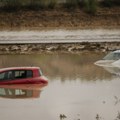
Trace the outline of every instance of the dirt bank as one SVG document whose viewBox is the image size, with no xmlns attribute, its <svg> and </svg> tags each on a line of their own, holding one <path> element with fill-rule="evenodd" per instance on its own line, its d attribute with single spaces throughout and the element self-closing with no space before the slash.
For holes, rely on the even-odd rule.
<svg viewBox="0 0 120 120">
<path fill-rule="evenodd" d="M 0 13 L 0 29 L 33 29 L 58 28 L 114 28 L 120 28 L 120 7 L 118 6 L 119 7 L 105 8 L 98 8 L 98 10 L 96 14 L 95 15 L 91 15 L 86 13 L 82 10 L 80 9 L 70 10 L 63 8 L 58 8 L 51 10 L 39 10 L 35 11 L 25 10 L 20 10 L 16 11 L 8 12 L 1 10 Z"/>
<path fill-rule="evenodd" d="M 120 49 L 120 42 L 111 42 L 97 43 L 93 42 L 95 43 L 91 43 L 85 42 L 87 43 L 78 43 L 74 44 L 76 43 L 68 44 L 27 44 L 19 45 L 21 44 L 15 45 L 0 45 L 0 54 L 32 54 L 36 53 L 34 54 L 39 54 L 45 52 L 53 53 L 56 52 L 72 52 L 76 53 L 86 51 L 103 52 L 118 50 Z"/>
</svg>

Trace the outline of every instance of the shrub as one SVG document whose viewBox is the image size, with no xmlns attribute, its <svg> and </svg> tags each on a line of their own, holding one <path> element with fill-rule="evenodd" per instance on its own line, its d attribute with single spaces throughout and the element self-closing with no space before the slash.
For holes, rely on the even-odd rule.
<svg viewBox="0 0 120 120">
<path fill-rule="evenodd" d="M 104 6 L 108 7 L 112 7 L 113 4 L 112 0 L 104 0 L 103 3 Z"/>
<path fill-rule="evenodd" d="M 4 8 L 10 10 L 17 9 L 21 7 L 22 5 L 22 4 L 21 0 L 2 0 L 1 3 L 3 7 Z"/>
<path fill-rule="evenodd" d="M 25 6 L 27 6 L 31 9 L 42 9 L 46 7 L 46 2 L 43 0 L 29 0 L 29 1 L 28 5 Z"/>
<path fill-rule="evenodd" d="M 106 6 L 104 7 L 108 7 L 119 6 L 120 4 L 120 0 L 104 0 L 102 3 L 102 5 Z"/>
<path fill-rule="evenodd" d="M 97 0 L 84 0 L 83 3 L 83 4 L 85 8 L 86 12 L 93 14 L 95 14 L 97 10 Z"/>
<path fill-rule="evenodd" d="M 57 0 L 30 0 L 29 5 L 28 4 L 29 8 L 36 9 L 41 9 L 50 8 L 54 8 L 57 2 L 55 1 Z"/>
<path fill-rule="evenodd" d="M 53 7 L 54 9 L 57 3 L 57 1 L 55 0 L 49 0 L 48 7 L 49 8 L 53 9 Z"/>
<path fill-rule="evenodd" d="M 65 7 L 70 8 L 76 8 L 78 5 L 78 1 L 80 0 L 66 0 Z"/>
</svg>

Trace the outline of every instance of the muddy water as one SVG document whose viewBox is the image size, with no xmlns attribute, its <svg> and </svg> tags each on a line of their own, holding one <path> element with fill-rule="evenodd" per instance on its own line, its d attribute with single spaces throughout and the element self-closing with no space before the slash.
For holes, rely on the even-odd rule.
<svg viewBox="0 0 120 120">
<path fill-rule="evenodd" d="M 52 54 L 30 55 L 0 55 L 0 68 L 6 67 L 21 66 L 40 66 L 44 74 L 49 80 L 49 84 L 43 87 L 25 86 L 21 88 L 17 86 L 12 87 L 0 87 L 0 120 L 64 120 L 120 120 L 120 85 L 119 68 L 105 68 L 99 67 L 93 64 L 97 60 L 101 59 L 105 55 L 101 53 L 87 53 L 83 53 L 75 54 L 67 54 L 58 53 Z M 66 116 L 67 118 L 63 117 Z"/>
</svg>

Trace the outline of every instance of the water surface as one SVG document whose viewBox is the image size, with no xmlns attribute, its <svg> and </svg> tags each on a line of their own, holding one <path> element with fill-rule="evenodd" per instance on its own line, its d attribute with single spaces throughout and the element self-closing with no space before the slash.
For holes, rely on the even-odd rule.
<svg viewBox="0 0 120 120">
<path fill-rule="evenodd" d="M 109 68 L 104 68 L 94 65 L 95 61 L 100 59 L 105 55 L 102 53 L 91 53 L 86 52 L 77 54 L 68 53 L 57 53 L 51 54 L 29 55 L 0 55 L 0 68 L 18 66 L 39 66 L 42 70 L 44 74 L 49 80 L 49 84 L 46 86 L 39 89 L 32 88 L 32 89 L 23 90 L 19 88 L 14 89 L 8 88 L 0 88 L 0 119 L 3 120 L 44 120 L 63 120 L 63 117 L 60 118 L 61 114 L 66 116 L 65 120 L 119 120 L 120 114 L 119 115 L 120 109 L 120 90 L 119 69 L 113 68 L 112 70 Z M 117 74 L 115 73 L 117 69 Z"/>
</svg>

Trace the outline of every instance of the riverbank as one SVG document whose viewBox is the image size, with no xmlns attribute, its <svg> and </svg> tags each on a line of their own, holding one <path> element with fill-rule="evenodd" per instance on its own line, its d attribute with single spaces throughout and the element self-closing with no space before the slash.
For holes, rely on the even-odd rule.
<svg viewBox="0 0 120 120">
<path fill-rule="evenodd" d="M 13 11 L 9 12 L 2 10 L 0 12 L 0 29 L 3 30 L 7 29 L 5 30 L 11 29 L 9 30 L 16 29 L 20 30 L 27 29 L 39 29 L 37 30 L 44 29 L 50 29 L 59 28 L 71 29 L 94 28 L 120 28 L 120 8 L 119 6 L 115 6 L 110 8 L 104 7 L 103 8 L 99 7 L 95 15 L 92 15 L 84 12 L 82 9 L 78 8 L 73 10 L 69 10 L 64 8 L 60 8 L 44 10 L 22 10 Z"/>
<path fill-rule="evenodd" d="M 108 8 L 106 7 L 102 8 L 98 8 L 98 9 L 95 15 L 93 15 L 86 13 L 82 10 L 77 8 L 78 9 L 70 10 L 63 8 L 65 9 L 61 9 L 55 8 L 57 9 L 41 10 L 36 10 L 38 11 L 32 10 L 20 10 L 8 12 L 3 10 L 0 11 L 0 29 L 1 31 L 8 30 L 21 30 L 19 31 L 26 30 L 43 30 L 48 29 L 46 30 L 53 29 L 89 29 L 94 29 L 105 28 L 110 29 L 108 28 L 112 29 L 114 28 L 119 30 L 120 28 L 120 9 L 119 5 L 114 7 Z M 39 44 L 15 44 L 9 45 L 11 44 L 6 45 L 1 44 L 0 47 L 0 54 L 30 54 L 35 53 L 39 54 L 43 52 L 47 52 L 51 53 L 56 52 L 73 52 L 75 53 L 83 51 L 87 51 L 104 52 L 120 49 L 120 42 L 83 42 L 79 43 L 66 43 L 62 44 L 62 43 L 57 44 L 57 43 L 52 44 L 48 43 L 44 44 L 45 43 Z"/>
<path fill-rule="evenodd" d="M 101 43 L 97 42 L 98 43 L 94 42 L 89 43 L 87 42 L 81 42 L 83 43 L 62 44 L 27 44 L 19 45 L 21 44 L 15 45 L 0 45 L 0 54 L 35 54 L 33 53 L 37 54 L 46 53 L 63 52 L 72 53 L 72 52 L 77 53 L 85 51 L 88 52 L 86 51 L 102 52 L 106 52 L 110 51 L 119 50 L 120 48 L 120 42 L 105 42 Z"/>
</svg>

